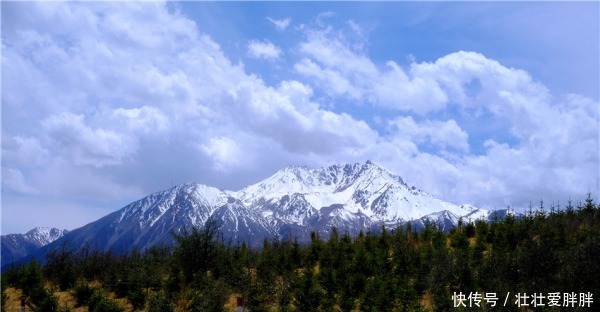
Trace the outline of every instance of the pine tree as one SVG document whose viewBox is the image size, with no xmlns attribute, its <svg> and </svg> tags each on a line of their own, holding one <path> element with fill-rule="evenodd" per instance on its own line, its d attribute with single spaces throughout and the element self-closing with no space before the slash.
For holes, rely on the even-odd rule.
<svg viewBox="0 0 600 312">
<path fill-rule="evenodd" d="M 44 266 L 44 273 L 46 277 L 57 284 L 60 290 L 66 290 L 74 286 L 77 277 L 74 265 L 74 256 L 73 252 L 68 250 L 68 242 L 64 243 L 57 249 L 49 251 L 46 255 L 47 260 Z"/>
<path fill-rule="evenodd" d="M 303 271 L 305 272 L 300 272 L 296 275 L 294 291 L 295 305 L 299 311 L 317 311 L 324 295 L 325 295 L 324 291 L 319 286 L 317 280 L 314 276 L 313 270 L 308 268 Z"/>
<path fill-rule="evenodd" d="M 174 234 L 174 238 L 176 243 L 174 254 L 176 263 L 182 271 L 184 279 L 187 283 L 203 280 L 207 271 L 213 268 L 218 258 L 218 250 L 219 246 L 218 237 L 218 224 L 216 220 L 211 217 L 206 222 L 203 229 L 192 228 L 191 232 L 186 228 L 182 229 L 181 233 Z"/>
</svg>

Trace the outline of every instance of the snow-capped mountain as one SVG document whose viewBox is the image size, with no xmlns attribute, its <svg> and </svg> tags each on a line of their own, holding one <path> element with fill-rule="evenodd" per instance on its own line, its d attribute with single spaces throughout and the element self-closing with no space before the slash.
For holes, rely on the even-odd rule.
<svg viewBox="0 0 600 312">
<path fill-rule="evenodd" d="M 15 260 L 19 259 L 56 240 L 68 232 L 68 230 L 62 230 L 55 228 L 41 227 L 37 227 L 24 234 L 9 234 L 0 236 L 1 246 L 1 261 L 2 265 L 8 264 Z"/>
<path fill-rule="evenodd" d="M 435 223 L 447 230 L 456 225 L 459 219 L 488 219 L 494 212 L 467 205 L 455 205 L 436 198 L 414 187 L 410 187 L 398 176 L 371 162 L 339 165 L 316 169 L 293 166 L 286 167 L 264 180 L 237 191 L 225 191 L 199 184 L 185 184 L 152 194 L 128 205 L 96 221 L 68 233 L 58 240 L 41 249 L 38 254 L 66 241 L 72 246 L 86 246 L 106 250 L 121 251 L 136 248 L 144 249 L 160 243 L 172 243 L 174 233 L 185 227 L 201 227 L 211 216 L 217 221 L 225 239 L 246 242 L 257 247 L 266 238 L 277 236 L 281 238 L 294 237 L 301 241 L 308 241 L 311 230 L 326 235 L 332 227 L 355 234 L 361 230 L 380 230 L 381 226 L 394 227 L 410 222 L 418 228 L 427 221 Z"/>
<path fill-rule="evenodd" d="M 344 221 L 363 217 L 372 222 L 390 224 L 401 223 L 441 211 L 448 211 L 458 217 L 467 216 L 486 217 L 490 211 L 478 209 L 469 205 L 455 205 L 438 199 L 414 187 L 410 187 L 398 176 L 367 160 L 366 164 L 354 164 L 338 165 L 312 170 L 300 167 L 291 166 L 279 171 L 265 180 L 234 193 L 246 205 L 261 212 L 263 216 L 277 222 L 288 223 L 310 226 L 313 218 L 330 219 L 329 226 L 337 225 L 335 220 Z"/>
</svg>

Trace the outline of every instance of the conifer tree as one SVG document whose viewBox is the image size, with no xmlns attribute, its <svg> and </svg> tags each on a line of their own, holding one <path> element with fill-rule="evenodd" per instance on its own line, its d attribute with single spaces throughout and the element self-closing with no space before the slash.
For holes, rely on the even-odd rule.
<svg viewBox="0 0 600 312">
<path fill-rule="evenodd" d="M 191 231 L 186 228 L 182 229 L 181 233 L 175 233 L 174 237 L 176 244 L 174 252 L 175 259 L 181 270 L 185 281 L 189 283 L 195 280 L 202 280 L 209 269 L 213 268 L 218 254 L 218 225 L 216 220 L 211 217 L 206 222 L 202 229 L 192 228 Z"/>
</svg>

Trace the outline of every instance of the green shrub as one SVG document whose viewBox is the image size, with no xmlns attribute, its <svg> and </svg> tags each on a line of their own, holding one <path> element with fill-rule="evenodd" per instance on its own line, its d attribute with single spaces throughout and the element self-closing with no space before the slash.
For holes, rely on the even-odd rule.
<svg viewBox="0 0 600 312">
<path fill-rule="evenodd" d="M 88 286 L 90 285 L 80 283 L 75 286 L 73 290 L 73 295 L 76 301 L 77 307 L 87 305 L 95 290 Z"/>
<path fill-rule="evenodd" d="M 125 310 L 119 306 L 118 303 L 113 300 L 103 297 L 98 301 L 93 309 L 89 309 L 93 312 L 122 312 Z"/>
<path fill-rule="evenodd" d="M 142 289 L 138 288 L 130 291 L 127 297 L 135 310 L 139 310 L 144 308 L 146 300 L 146 294 Z"/>
<path fill-rule="evenodd" d="M 40 289 L 36 290 L 36 296 L 34 300 L 33 293 L 31 299 L 33 303 L 38 307 L 38 311 L 46 311 L 50 312 L 59 311 L 57 298 L 53 294 L 53 293 L 49 291 L 42 288 L 40 291 Z"/>
<path fill-rule="evenodd" d="M 148 312 L 154 312 L 173 311 L 174 307 L 172 303 L 167 296 L 163 292 L 159 292 L 150 297 L 149 302 Z"/>
</svg>

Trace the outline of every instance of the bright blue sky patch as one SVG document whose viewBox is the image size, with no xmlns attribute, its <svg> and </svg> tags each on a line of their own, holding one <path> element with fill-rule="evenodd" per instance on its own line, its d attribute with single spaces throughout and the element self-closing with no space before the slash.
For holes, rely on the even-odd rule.
<svg viewBox="0 0 600 312">
<path fill-rule="evenodd" d="M 523 207 L 542 198 L 546 203 L 600 193 L 598 95 L 600 82 L 599 2 L 180 2 L 122 3 L 2 2 L 2 233 L 24 232 L 36 226 L 78 227 L 145 195 L 181 183 L 196 182 L 233 190 L 260 180 L 290 164 L 318 167 L 337 163 L 373 161 L 402 176 L 406 182 L 448 201 L 490 208 Z"/>
</svg>

